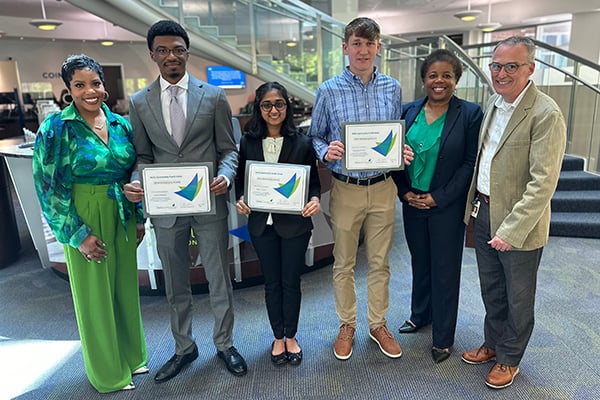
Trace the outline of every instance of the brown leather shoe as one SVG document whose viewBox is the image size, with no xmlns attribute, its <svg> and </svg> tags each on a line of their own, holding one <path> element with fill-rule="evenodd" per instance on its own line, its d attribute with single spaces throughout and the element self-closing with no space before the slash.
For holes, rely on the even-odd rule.
<svg viewBox="0 0 600 400">
<path fill-rule="evenodd" d="M 514 378 L 519 372 L 519 366 L 510 366 L 498 363 L 495 363 L 488 375 L 486 379 L 486 385 L 492 388 L 496 389 L 500 389 L 505 388 L 509 386 L 513 383 Z"/>
<path fill-rule="evenodd" d="M 355 328 L 351 326 L 343 323 L 340 327 L 339 333 L 334 343 L 334 354 L 337 359 L 342 360 L 347 360 L 352 354 L 352 350 Z"/>
<path fill-rule="evenodd" d="M 496 350 L 486 347 L 485 344 L 478 348 L 472 349 L 468 351 L 463 353 L 461 358 L 466 363 L 475 365 L 480 364 L 486 363 L 490 361 L 495 360 L 496 354 Z"/>
<path fill-rule="evenodd" d="M 402 351 L 400 346 L 393 336 L 389 331 L 385 325 L 384 325 L 377 328 L 370 330 L 370 337 L 378 344 L 381 351 L 387 356 L 391 358 L 398 358 L 402 356 Z"/>
</svg>

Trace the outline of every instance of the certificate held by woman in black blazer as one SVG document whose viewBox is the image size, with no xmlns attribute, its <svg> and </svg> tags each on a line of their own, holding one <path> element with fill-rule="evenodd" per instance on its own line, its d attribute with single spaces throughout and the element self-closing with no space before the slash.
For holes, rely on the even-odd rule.
<svg viewBox="0 0 600 400">
<path fill-rule="evenodd" d="M 301 273 L 305 266 L 304 257 L 310 238 L 313 225 L 310 217 L 316 214 L 320 207 L 320 184 L 316 162 L 316 157 L 310 139 L 299 132 L 294 125 L 289 97 L 285 88 L 277 82 L 269 82 L 260 86 L 256 91 L 252 117 L 246 126 L 246 132 L 241 139 L 236 184 L 236 188 L 239 198 L 236 204 L 237 212 L 248 216 L 248 228 L 252 242 L 258 256 L 265 281 L 265 297 L 268 315 L 274 338 L 271 348 L 271 361 L 278 366 L 287 363 L 298 366 L 302 359 L 302 351 L 296 339 L 301 301 Z M 244 201 L 243 195 L 246 160 L 310 165 L 310 177 L 307 204 L 303 207 L 301 215 L 252 211 Z"/>
</svg>

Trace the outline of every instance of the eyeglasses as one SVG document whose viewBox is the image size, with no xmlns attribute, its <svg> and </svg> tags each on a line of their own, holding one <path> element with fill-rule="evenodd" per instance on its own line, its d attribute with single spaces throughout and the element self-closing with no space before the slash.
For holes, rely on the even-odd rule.
<svg viewBox="0 0 600 400">
<path fill-rule="evenodd" d="M 154 48 L 154 53 L 158 54 L 161 57 L 166 57 L 170 54 L 172 53 L 175 57 L 180 57 L 184 55 L 189 51 L 183 47 L 177 47 L 173 49 L 169 49 L 164 47 L 159 47 L 155 49 Z"/>
<path fill-rule="evenodd" d="M 530 65 L 530 63 L 525 63 L 521 64 L 512 62 L 510 63 L 502 64 L 495 62 L 489 63 L 489 67 L 492 72 L 496 73 L 500 72 L 503 67 L 505 71 L 508 74 L 512 74 L 516 72 L 521 66 Z"/>
<path fill-rule="evenodd" d="M 285 109 L 286 109 L 287 105 L 285 101 L 281 100 L 278 100 L 274 103 L 270 103 L 272 102 L 267 101 L 260 103 L 260 107 L 262 111 L 266 112 L 270 112 L 274 106 L 279 112 Z"/>
</svg>

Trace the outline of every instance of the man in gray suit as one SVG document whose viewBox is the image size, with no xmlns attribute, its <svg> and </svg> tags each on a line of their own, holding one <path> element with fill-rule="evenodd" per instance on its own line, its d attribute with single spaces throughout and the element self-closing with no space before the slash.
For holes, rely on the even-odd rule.
<svg viewBox="0 0 600 400">
<path fill-rule="evenodd" d="M 497 44 L 490 65 L 492 82 L 496 93 L 488 102 L 480 134 L 478 155 L 465 212 L 465 224 L 474 216 L 474 240 L 482 295 L 486 313 L 484 323 L 484 345 L 466 352 L 461 357 L 468 364 L 480 364 L 496 360 L 485 381 L 489 387 L 500 389 L 511 385 L 516 375 L 534 326 L 534 309 L 537 274 L 544 246 L 548 242 L 550 218 L 550 202 L 557 185 L 566 143 L 566 127 L 560 108 L 550 97 L 538 90 L 530 78 L 534 71 L 535 44 L 527 37 L 510 37 Z"/>
<path fill-rule="evenodd" d="M 232 288 L 227 255 L 228 237 L 226 194 L 235 176 L 237 165 L 237 150 L 233 135 L 230 107 L 223 90 L 196 79 L 185 71 L 189 53 L 189 37 L 180 24 L 166 20 L 155 23 L 147 32 L 147 42 L 151 58 L 159 67 L 160 77 L 147 87 L 133 94 L 130 100 L 130 119 L 133 129 L 138 164 L 200 162 L 211 162 L 216 176 L 210 184 L 210 191 L 215 194 L 216 215 L 174 216 L 153 217 L 152 221 L 156 234 L 158 252 L 164 271 L 166 296 L 170 307 L 171 328 L 175 341 L 175 355 L 159 370 L 154 379 L 158 382 L 169 380 L 180 372 L 182 368 L 198 357 L 198 350 L 192 335 L 192 295 L 189 278 L 190 274 L 189 242 L 191 228 L 198 239 L 203 267 L 209 284 L 210 302 L 215 319 L 213 339 L 218 355 L 232 374 L 239 376 L 247 372 L 246 362 L 233 346 L 232 337 L 233 319 Z M 143 193 L 137 172 L 132 175 L 132 183 L 125 185 L 124 191 L 127 198 L 134 202 L 141 201 Z M 178 103 L 175 111 L 172 102 Z"/>
</svg>

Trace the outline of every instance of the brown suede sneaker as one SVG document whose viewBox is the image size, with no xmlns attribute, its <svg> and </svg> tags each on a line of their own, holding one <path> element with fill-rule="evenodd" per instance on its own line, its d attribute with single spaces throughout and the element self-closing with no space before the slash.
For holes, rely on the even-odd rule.
<svg viewBox="0 0 600 400">
<path fill-rule="evenodd" d="M 461 358 L 466 363 L 475 365 L 480 364 L 486 363 L 490 361 L 495 360 L 496 354 L 495 350 L 482 345 L 478 348 L 472 349 L 468 351 L 463 353 Z"/>
<path fill-rule="evenodd" d="M 498 363 L 495 363 L 488 375 L 486 379 L 486 385 L 492 388 L 496 389 L 500 389 L 505 388 L 509 386 L 513 383 L 514 378 L 519 372 L 519 366 L 510 366 Z"/>
<path fill-rule="evenodd" d="M 355 328 L 351 326 L 343 323 L 340 327 L 339 333 L 334 343 L 334 354 L 337 359 L 342 360 L 347 360 L 352 354 L 352 350 Z"/>
<path fill-rule="evenodd" d="M 370 337 L 378 344 L 381 351 L 387 356 L 391 358 L 398 358 L 402 356 L 402 351 L 400 346 L 393 336 L 389 331 L 385 325 L 384 325 L 377 328 L 370 330 Z"/>
</svg>

